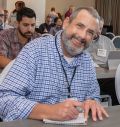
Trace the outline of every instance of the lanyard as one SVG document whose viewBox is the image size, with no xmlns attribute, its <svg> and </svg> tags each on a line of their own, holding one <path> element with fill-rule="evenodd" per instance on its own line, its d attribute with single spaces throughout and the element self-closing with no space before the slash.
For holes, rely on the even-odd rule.
<svg viewBox="0 0 120 127">
<path fill-rule="evenodd" d="M 76 66 L 74 69 L 71 80 L 70 79 L 70 84 L 68 80 L 67 74 L 63 65 L 60 54 L 58 50 L 56 38 L 58 36 L 55 36 L 55 44 L 59 57 L 62 69 L 65 76 L 65 77 L 67 84 L 68 94 L 68 98 L 72 97 L 71 96 L 70 93 L 71 95 L 71 85 L 76 72 Z"/>
</svg>

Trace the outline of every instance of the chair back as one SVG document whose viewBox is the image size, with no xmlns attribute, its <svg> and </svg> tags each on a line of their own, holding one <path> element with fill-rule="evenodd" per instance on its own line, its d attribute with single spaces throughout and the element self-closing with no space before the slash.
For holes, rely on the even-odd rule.
<svg viewBox="0 0 120 127">
<path fill-rule="evenodd" d="M 41 35 L 43 36 L 42 37 L 50 36 L 54 36 L 53 35 L 49 33 L 45 33 Z"/>
<path fill-rule="evenodd" d="M 120 49 L 120 36 L 115 36 L 112 40 L 113 43 L 116 49 Z"/>
<path fill-rule="evenodd" d="M 115 80 L 115 88 L 116 94 L 119 104 L 120 104 L 120 63 L 116 71 Z"/>
<path fill-rule="evenodd" d="M 115 36 L 112 32 L 108 32 L 104 35 L 106 36 L 112 40 Z"/>
</svg>

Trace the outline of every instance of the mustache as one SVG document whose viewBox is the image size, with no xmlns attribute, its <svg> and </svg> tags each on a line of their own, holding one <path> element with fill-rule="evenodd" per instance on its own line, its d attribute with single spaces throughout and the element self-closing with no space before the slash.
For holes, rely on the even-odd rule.
<svg viewBox="0 0 120 127">
<path fill-rule="evenodd" d="M 73 34 L 71 38 L 71 39 L 74 38 L 80 42 L 84 44 L 86 43 L 86 40 L 78 36 L 75 35 L 77 34 Z"/>
<path fill-rule="evenodd" d="M 89 47 L 89 43 L 87 43 L 85 39 L 81 38 L 82 37 L 75 35 L 77 34 L 73 34 L 71 38 L 72 39 L 73 38 L 77 40 L 82 44 L 84 44 L 85 48 L 88 48 Z"/>
<path fill-rule="evenodd" d="M 24 33 L 25 34 L 31 34 L 32 36 L 33 33 L 29 31 Z"/>
</svg>

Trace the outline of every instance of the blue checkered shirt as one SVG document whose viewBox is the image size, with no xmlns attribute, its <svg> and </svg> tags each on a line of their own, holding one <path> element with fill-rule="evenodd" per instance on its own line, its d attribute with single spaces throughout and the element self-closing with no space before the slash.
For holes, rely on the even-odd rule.
<svg viewBox="0 0 120 127">
<path fill-rule="evenodd" d="M 72 62 L 71 63 L 67 63 L 67 62 L 64 58 L 63 53 L 61 49 L 61 32 L 59 32 L 56 36 L 56 42 L 55 41 L 55 37 L 53 36 L 40 37 L 32 41 L 25 46 L 17 57 L 15 62 L 2 84 L 0 86 L 0 117 L 5 121 L 9 121 L 17 119 L 26 119 L 32 110 L 34 106 L 38 103 L 50 104 L 54 104 L 62 101 L 68 97 L 68 91 L 66 79 L 64 74 L 63 71 L 58 53 L 56 49 L 57 48 L 60 54 L 61 60 L 65 70 L 67 74 L 68 80 L 70 82 L 75 66 L 76 68 L 76 72 L 73 79 L 70 87 L 71 89 L 71 93 L 70 93 L 72 98 L 76 98 L 80 101 L 83 101 L 87 99 L 94 99 L 98 100 L 99 98 L 99 86 L 96 77 L 95 69 L 93 65 L 93 62 L 90 57 L 89 54 L 85 53 L 85 52 L 80 55 L 76 56 Z M 55 42 L 58 46 L 56 47 Z"/>
</svg>

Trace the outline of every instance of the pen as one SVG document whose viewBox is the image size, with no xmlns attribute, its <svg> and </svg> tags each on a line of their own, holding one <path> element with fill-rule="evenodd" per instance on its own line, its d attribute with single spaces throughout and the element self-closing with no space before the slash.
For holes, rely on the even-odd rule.
<svg viewBox="0 0 120 127">
<path fill-rule="evenodd" d="M 78 113 L 83 113 L 85 111 L 79 106 L 76 107 L 76 109 L 80 112 Z"/>
</svg>

